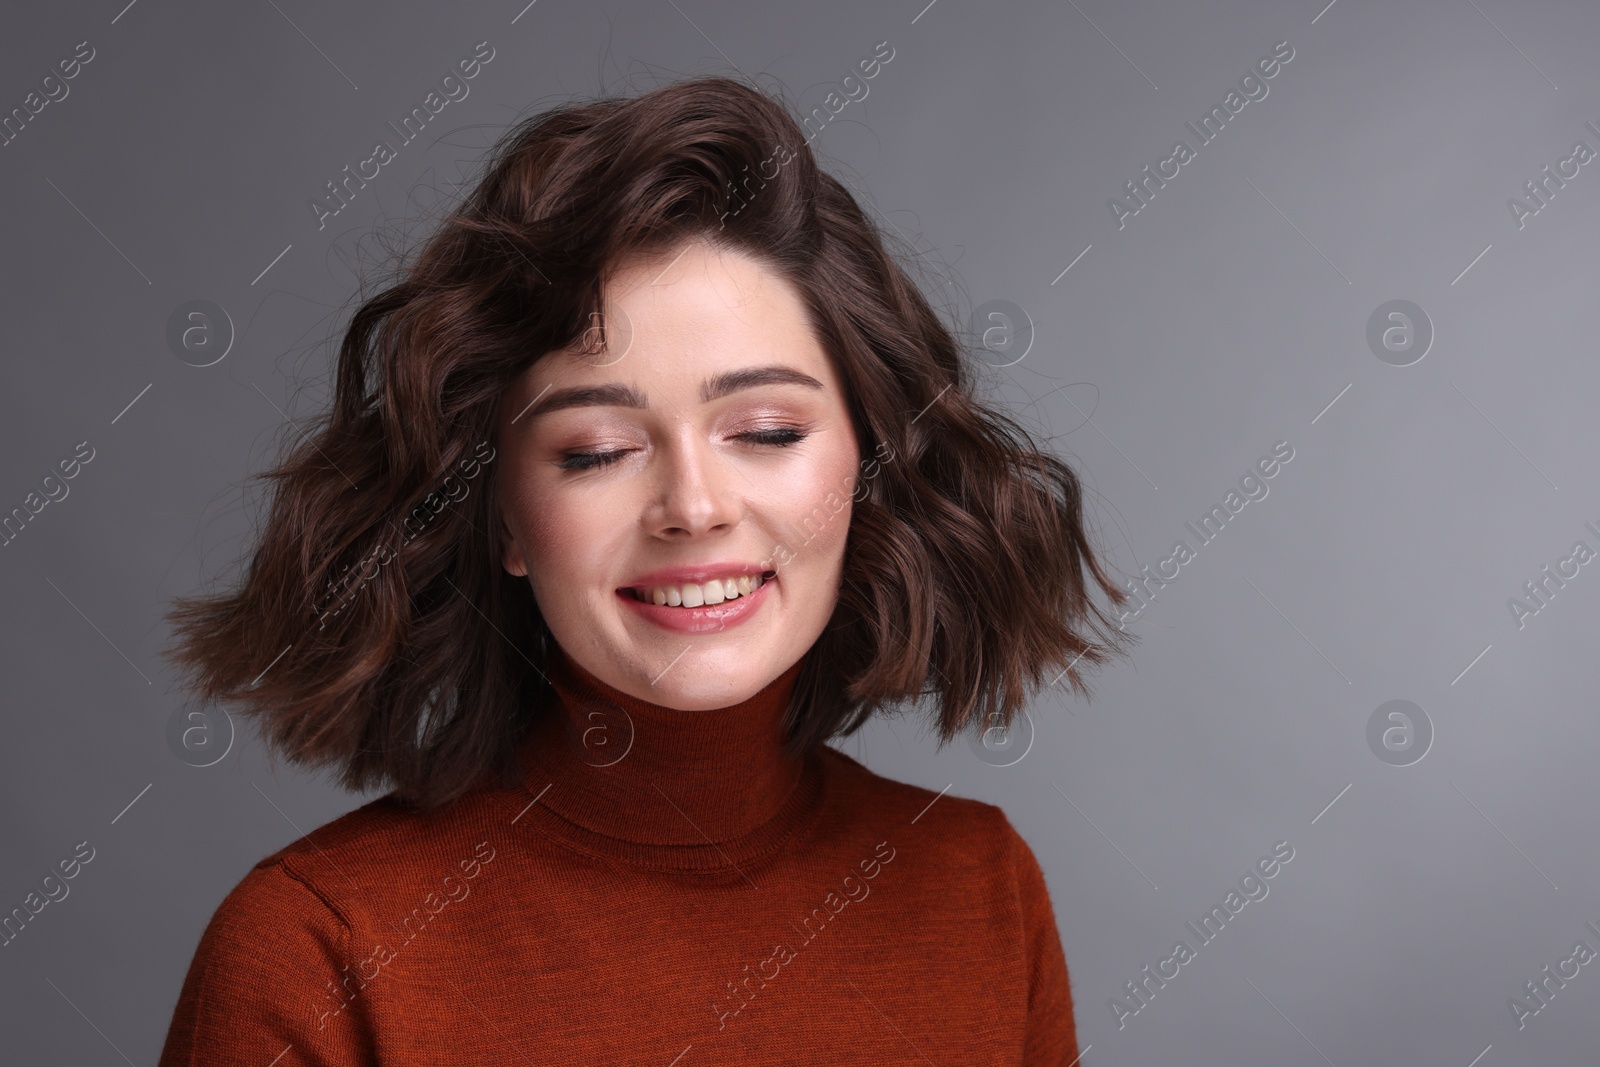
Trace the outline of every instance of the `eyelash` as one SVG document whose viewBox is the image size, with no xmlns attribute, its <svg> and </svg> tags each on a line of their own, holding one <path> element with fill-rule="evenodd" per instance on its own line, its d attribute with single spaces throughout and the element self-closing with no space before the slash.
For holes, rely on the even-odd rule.
<svg viewBox="0 0 1600 1067">
<path fill-rule="evenodd" d="M 626 454 L 627 449 L 608 452 L 574 452 L 565 454 L 559 468 L 569 471 L 583 471 L 603 468 L 619 460 Z M 756 444 L 777 447 L 787 447 L 805 440 L 809 435 L 802 431 L 791 428 L 774 428 L 737 435 L 738 440 L 753 440 Z"/>
</svg>

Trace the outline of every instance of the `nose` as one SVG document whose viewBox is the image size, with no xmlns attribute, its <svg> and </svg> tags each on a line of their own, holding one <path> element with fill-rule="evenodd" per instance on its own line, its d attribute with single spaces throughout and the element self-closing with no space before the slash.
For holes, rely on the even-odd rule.
<svg viewBox="0 0 1600 1067">
<path fill-rule="evenodd" d="M 656 497 L 646 518 L 647 528 L 657 536 L 673 538 L 696 537 L 733 528 L 741 518 L 742 508 L 739 486 L 746 481 L 697 429 L 683 424 L 677 436 L 659 452 L 659 470 Z"/>
</svg>

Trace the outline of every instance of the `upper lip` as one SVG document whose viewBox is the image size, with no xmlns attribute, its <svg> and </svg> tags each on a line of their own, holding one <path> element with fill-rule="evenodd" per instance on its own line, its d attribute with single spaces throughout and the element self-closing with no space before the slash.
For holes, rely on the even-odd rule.
<svg viewBox="0 0 1600 1067">
<path fill-rule="evenodd" d="M 759 564 L 734 561 L 693 566 L 683 566 L 658 569 L 638 576 L 626 583 L 622 588 L 644 588 L 688 584 L 702 584 L 713 579 L 738 578 L 742 576 L 754 577 L 771 572 L 772 568 L 765 568 Z"/>
</svg>

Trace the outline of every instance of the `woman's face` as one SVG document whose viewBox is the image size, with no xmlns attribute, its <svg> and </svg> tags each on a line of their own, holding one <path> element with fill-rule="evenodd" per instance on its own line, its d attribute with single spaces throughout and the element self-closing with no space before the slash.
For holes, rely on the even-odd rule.
<svg viewBox="0 0 1600 1067">
<path fill-rule="evenodd" d="M 683 711 L 723 707 L 750 697 L 799 659 L 820 636 L 836 604 L 860 454 L 842 388 L 792 285 L 757 260 L 695 240 L 663 255 L 631 260 L 608 283 L 603 294 L 608 351 L 585 354 L 577 346 L 542 357 L 513 383 L 501 408 L 497 476 L 503 522 L 503 566 L 526 577 L 558 645 L 590 673 L 628 694 Z"/>
</svg>

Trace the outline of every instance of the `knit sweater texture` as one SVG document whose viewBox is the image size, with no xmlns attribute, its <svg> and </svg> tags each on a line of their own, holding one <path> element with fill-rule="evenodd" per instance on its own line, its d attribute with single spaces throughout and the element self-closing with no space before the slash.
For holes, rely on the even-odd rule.
<svg viewBox="0 0 1600 1067">
<path fill-rule="evenodd" d="M 203 932 L 174 1009 L 159 1067 L 260 1067 L 473 1064 L 620 1064 L 679 1067 L 758 1063 L 1066 1067 L 1078 1059 L 1068 975 L 1045 879 L 1033 853 L 998 806 L 887 779 L 827 744 L 797 758 L 783 752 L 784 717 L 803 659 L 747 701 L 709 712 L 668 709 L 614 689 L 553 648 L 548 674 L 558 700 L 519 746 L 520 787 L 482 786 L 438 811 L 417 812 L 386 796 L 338 818 L 259 861 L 223 899 Z"/>
</svg>

